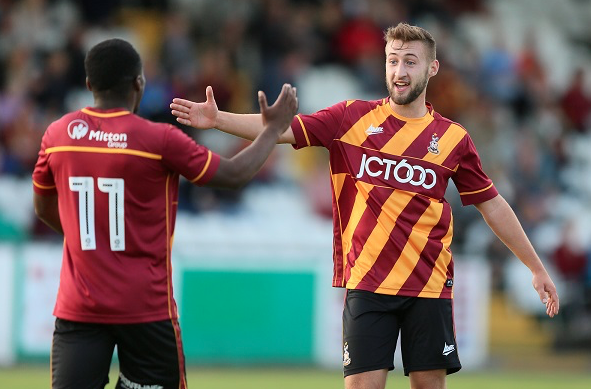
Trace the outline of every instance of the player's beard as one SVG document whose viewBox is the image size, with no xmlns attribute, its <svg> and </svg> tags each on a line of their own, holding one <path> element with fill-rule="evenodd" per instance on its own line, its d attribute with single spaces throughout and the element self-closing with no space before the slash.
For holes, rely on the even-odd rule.
<svg viewBox="0 0 591 389">
<path fill-rule="evenodd" d="M 406 105 L 411 103 L 416 100 L 421 93 L 426 89 L 428 82 L 428 69 L 423 78 L 418 81 L 415 85 L 411 87 L 410 91 L 405 95 L 396 95 L 396 91 L 394 82 L 391 83 L 386 77 L 386 82 L 387 88 L 389 92 L 390 97 L 395 104 L 400 105 Z"/>
</svg>

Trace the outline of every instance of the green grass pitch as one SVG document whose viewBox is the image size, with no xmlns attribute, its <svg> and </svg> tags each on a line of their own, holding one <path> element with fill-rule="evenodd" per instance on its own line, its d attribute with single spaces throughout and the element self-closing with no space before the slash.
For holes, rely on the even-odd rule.
<svg viewBox="0 0 591 389">
<path fill-rule="evenodd" d="M 298 389 L 302 388 L 313 389 L 336 389 L 343 388 L 342 373 L 338 370 L 326 370 L 311 368 L 231 368 L 188 367 L 188 384 L 190 388 L 227 389 L 235 388 L 248 389 Z M 490 371 L 474 372 L 469 371 L 458 373 L 448 377 L 448 389 L 529 389 L 591 389 L 591 373 L 547 372 L 521 372 Z M 26 365 L 8 368 L 0 368 L 0 389 L 33 389 L 50 388 L 49 365 Z M 408 379 L 397 371 L 389 374 L 387 388 L 409 388 Z M 114 388 L 116 377 L 116 369 L 113 369 L 108 389 Z"/>
</svg>

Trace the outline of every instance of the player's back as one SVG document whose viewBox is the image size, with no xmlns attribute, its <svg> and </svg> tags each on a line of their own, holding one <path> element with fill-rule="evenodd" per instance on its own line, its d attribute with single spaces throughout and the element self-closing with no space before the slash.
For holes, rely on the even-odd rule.
<svg viewBox="0 0 591 389">
<path fill-rule="evenodd" d="M 178 188 L 178 174 L 166 165 L 166 154 L 170 154 L 168 138 L 176 129 L 169 125 L 150 122 L 122 109 L 100 110 L 86 108 L 66 115 L 50 125 L 44 137 L 41 152 L 47 155 L 47 163 L 57 189 L 61 221 L 65 236 L 64 259 L 56 315 L 65 319 L 100 322 L 161 320 L 174 315 L 170 268 L 170 245 L 173 232 Z"/>
<path fill-rule="evenodd" d="M 152 227 L 156 224 L 162 224 L 164 214 L 158 210 L 166 205 L 166 181 L 172 173 L 162 163 L 163 148 L 166 132 L 166 125 L 150 122 L 123 110 L 100 111 L 84 109 L 65 116 L 51 125 L 46 134 L 46 153 L 51 154 L 49 162 L 60 197 L 60 213 L 63 221 L 68 221 L 64 232 L 71 245 L 78 244 L 81 250 L 102 252 L 109 251 L 121 251 L 129 255 L 153 254 L 145 244 L 153 240 L 145 236 L 134 243 L 134 231 L 118 228 L 123 222 L 133 229 Z M 80 231 L 72 225 L 74 215 L 81 220 L 92 218 L 94 212 L 94 235 L 90 225 Z M 129 233 L 128 239 L 117 240 L 117 236 L 125 237 Z M 114 218 L 112 226 L 108 221 Z"/>
</svg>

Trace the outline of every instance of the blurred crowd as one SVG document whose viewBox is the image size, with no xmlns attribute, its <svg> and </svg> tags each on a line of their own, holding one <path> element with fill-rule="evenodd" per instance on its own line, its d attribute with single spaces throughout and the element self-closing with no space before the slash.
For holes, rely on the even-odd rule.
<svg viewBox="0 0 591 389">
<path fill-rule="evenodd" d="M 15 177 L 29 180 L 45 127 L 66 112 L 92 105 L 92 96 L 85 90 L 84 53 L 100 40 L 115 36 L 130 40 L 142 54 L 147 84 L 139 114 L 153 120 L 175 123 L 168 106 L 174 96 L 203 102 L 207 85 L 212 85 L 219 109 L 240 112 L 257 112 L 256 90 L 261 89 L 273 100 L 285 81 L 298 86 L 302 111 L 317 110 L 346 98 L 382 98 L 387 92 L 384 83 L 383 30 L 402 21 L 423 26 L 433 33 L 438 45 L 439 74 L 430 81 L 427 98 L 441 114 L 462 124 L 469 131 L 480 153 L 485 170 L 514 208 L 545 263 L 564 281 L 564 315 L 566 324 L 591 327 L 588 315 L 591 310 L 591 72 L 591 5 L 588 1 L 564 0 L 557 11 L 550 1 L 416 0 L 79 0 L 0 0 L 0 178 Z M 326 156 L 320 152 L 294 152 L 284 148 L 276 152 L 257 177 L 255 185 L 296 184 L 310 200 L 319 217 L 330 217 L 331 207 Z M 506 265 L 511 253 L 485 228 L 474 207 L 461 208 L 456 189 L 450 188 L 448 199 L 455 210 L 455 250 L 466 256 L 483 256 L 492 263 L 495 289 L 506 289 Z M 181 212 L 240 212 L 241 192 L 206 190 L 182 183 Z M 233 152 L 245 144 L 215 131 L 182 130 L 221 154 Z M 48 231 L 37 223 L 32 225 L 27 235 L 40 238 Z M 548 19 L 562 17 L 569 23 L 550 23 Z M 569 318 L 586 318 L 583 324 Z M 343 90 L 354 95 L 340 97 Z"/>
</svg>

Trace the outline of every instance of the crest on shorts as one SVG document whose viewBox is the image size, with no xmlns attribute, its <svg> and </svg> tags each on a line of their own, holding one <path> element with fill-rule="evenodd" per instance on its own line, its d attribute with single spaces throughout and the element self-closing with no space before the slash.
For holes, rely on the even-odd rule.
<svg viewBox="0 0 591 389">
<path fill-rule="evenodd" d="M 351 362 L 351 361 L 348 349 L 348 343 L 346 342 L 344 343 L 343 352 L 343 366 L 348 366 Z"/>
<path fill-rule="evenodd" d="M 438 148 L 438 141 L 440 138 L 436 136 L 438 135 L 435 133 L 432 134 L 432 139 L 428 147 L 428 151 L 433 154 L 438 155 L 440 152 Z"/>
</svg>

